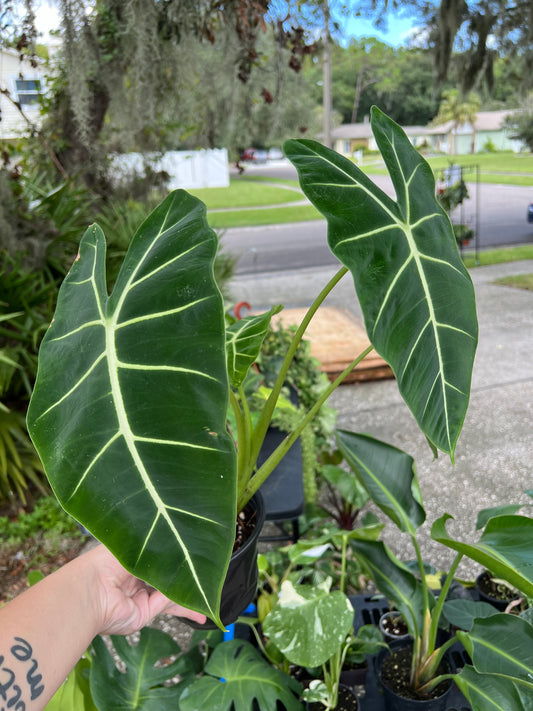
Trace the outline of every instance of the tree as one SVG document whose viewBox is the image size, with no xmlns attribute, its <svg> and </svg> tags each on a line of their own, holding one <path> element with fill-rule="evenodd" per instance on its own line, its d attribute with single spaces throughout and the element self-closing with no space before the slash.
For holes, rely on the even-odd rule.
<svg viewBox="0 0 533 711">
<path fill-rule="evenodd" d="M 479 97 L 474 92 L 470 92 L 467 97 L 463 98 L 457 89 L 451 89 L 443 92 L 441 102 L 438 113 L 434 120 L 435 125 L 453 121 L 453 138 L 452 153 L 456 153 L 456 138 L 458 127 L 468 122 L 472 128 L 472 133 L 471 152 L 473 153 L 475 149 L 475 125 L 477 114 L 481 104 Z"/>
<path fill-rule="evenodd" d="M 529 150 L 533 152 L 533 94 L 530 94 L 527 99 L 523 103 L 521 110 L 514 113 L 507 117 L 505 124 L 511 138 L 522 141 L 527 146 Z"/>
<path fill-rule="evenodd" d="M 419 10 L 429 31 L 429 44 L 433 48 L 437 83 L 442 84 L 448 75 L 454 49 L 460 59 L 461 90 L 464 95 L 476 87 L 483 78 L 492 88 L 494 63 L 499 55 L 511 56 L 520 66 L 520 74 L 522 78 L 522 91 L 526 91 L 533 81 L 533 5 L 530 0 L 516 0 L 512 3 L 502 0 L 440 0 L 438 7 L 428 2 L 413 0 L 412 5 Z"/>
</svg>

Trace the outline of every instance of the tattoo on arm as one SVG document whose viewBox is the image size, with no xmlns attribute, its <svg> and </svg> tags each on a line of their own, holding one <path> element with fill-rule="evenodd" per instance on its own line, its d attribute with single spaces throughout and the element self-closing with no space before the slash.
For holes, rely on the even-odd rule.
<svg viewBox="0 0 533 711">
<path fill-rule="evenodd" d="M 16 679 L 16 675 L 11 666 L 10 657 L 26 666 L 25 679 L 25 686 L 29 689 L 31 701 L 39 697 L 45 689 L 42 683 L 42 676 L 38 671 L 38 662 L 33 656 L 33 650 L 28 641 L 20 637 L 15 637 L 7 658 L 0 654 L 0 711 L 26 711 L 26 703 L 21 699 L 22 695 L 21 683 L 24 685 L 24 679 Z"/>
</svg>

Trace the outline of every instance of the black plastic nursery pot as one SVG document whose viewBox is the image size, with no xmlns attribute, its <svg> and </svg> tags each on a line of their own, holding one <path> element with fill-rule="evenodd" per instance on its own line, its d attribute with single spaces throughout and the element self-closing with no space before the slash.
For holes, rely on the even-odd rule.
<svg viewBox="0 0 533 711">
<path fill-rule="evenodd" d="M 255 526 L 252 533 L 245 543 L 234 552 L 231 557 L 222 592 L 220 615 L 222 623 L 226 626 L 232 624 L 246 609 L 253 601 L 257 593 L 258 576 L 257 557 L 257 547 L 259 536 L 265 520 L 265 508 L 263 499 L 259 491 L 250 500 L 248 504 L 249 510 L 248 514 L 254 518 Z M 210 620 L 200 624 L 184 618 L 179 618 L 195 629 L 217 629 L 216 625 Z"/>
<path fill-rule="evenodd" d="M 378 655 L 376 666 L 377 675 L 382 688 L 386 711 L 446 711 L 448 699 L 453 685 L 450 680 L 446 680 L 434 689 L 431 698 L 424 699 L 415 697 L 414 693 L 408 689 L 409 672 L 412 655 L 412 645 L 403 643 L 390 644 L 390 650 L 385 650 Z M 451 663 L 445 658 L 438 673 L 449 673 L 452 668 Z"/>
<path fill-rule="evenodd" d="M 504 584 L 495 583 L 491 575 L 488 571 L 483 571 L 477 577 L 475 583 L 475 588 L 480 600 L 490 604 L 500 611 L 505 611 L 510 602 L 518 599 L 518 595 Z"/>
<path fill-rule="evenodd" d="M 400 612 L 392 610 L 385 613 L 380 617 L 379 624 L 379 629 L 387 643 L 394 641 L 408 642 L 411 638 L 408 632 L 407 626 Z"/>
</svg>

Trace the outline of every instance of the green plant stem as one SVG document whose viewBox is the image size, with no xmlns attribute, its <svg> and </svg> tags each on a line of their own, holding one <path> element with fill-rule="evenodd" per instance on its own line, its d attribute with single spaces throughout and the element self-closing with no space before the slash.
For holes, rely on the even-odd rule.
<svg viewBox="0 0 533 711">
<path fill-rule="evenodd" d="M 287 436 L 270 456 L 249 480 L 242 494 L 237 503 L 237 510 L 241 511 L 246 504 L 253 495 L 260 487 L 283 458 L 299 436 L 302 431 L 309 423 L 334 390 L 339 386 L 350 372 L 374 349 L 371 344 L 349 364 L 345 369 L 324 391 L 296 428 Z"/>
<path fill-rule="evenodd" d="M 342 267 L 338 271 L 320 292 L 309 308 L 292 339 L 269 397 L 263 408 L 255 428 L 251 456 L 252 462 L 256 462 L 276 405 L 290 366 L 299 345 L 311 320 L 318 309 L 328 295 L 345 275 L 348 271 L 347 267 Z M 250 477 L 252 472 L 248 472 Z"/>
<path fill-rule="evenodd" d="M 454 578 L 455 572 L 464 554 L 460 552 L 458 552 L 455 557 L 444 581 L 433 612 L 431 625 L 429 633 L 429 653 L 433 652 L 435 648 L 438 629 L 438 625 L 442 611 L 443 606 L 445 601 L 451 584 Z"/>
<path fill-rule="evenodd" d="M 339 585 L 341 592 L 346 593 L 346 563 L 347 553 L 348 537 L 345 533 L 342 536 L 342 547 L 341 568 L 340 581 Z"/>
<path fill-rule="evenodd" d="M 230 388 L 229 395 L 230 404 L 231 406 L 235 417 L 237 428 L 237 473 L 243 471 L 245 462 L 247 461 L 247 455 L 245 443 L 246 440 L 245 425 L 244 417 L 241 409 L 239 400 L 235 393 Z M 237 481 L 237 486 L 239 486 L 241 482 Z"/>
</svg>

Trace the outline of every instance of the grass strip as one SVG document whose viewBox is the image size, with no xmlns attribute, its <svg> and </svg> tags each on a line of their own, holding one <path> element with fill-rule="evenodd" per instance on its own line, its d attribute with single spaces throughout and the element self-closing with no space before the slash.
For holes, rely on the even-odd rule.
<svg viewBox="0 0 533 711">
<path fill-rule="evenodd" d="M 479 251 L 477 263 L 476 262 L 475 253 L 465 252 L 463 256 L 464 263 L 467 268 L 473 268 L 477 266 L 486 266 L 496 264 L 533 259 L 533 245 L 520 245 L 512 247 Z"/>
<path fill-rule="evenodd" d="M 265 209 L 208 213 L 208 219 L 210 226 L 214 229 L 224 229 L 238 227 L 261 226 L 275 224 L 284 224 L 288 223 L 324 219 L 322 215 L 311 205 L 304 205 L 300 206 L 276 207 Z"/>
</svg>

